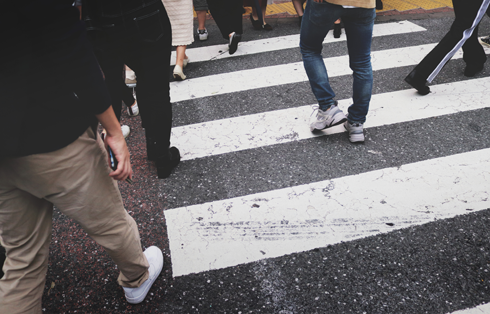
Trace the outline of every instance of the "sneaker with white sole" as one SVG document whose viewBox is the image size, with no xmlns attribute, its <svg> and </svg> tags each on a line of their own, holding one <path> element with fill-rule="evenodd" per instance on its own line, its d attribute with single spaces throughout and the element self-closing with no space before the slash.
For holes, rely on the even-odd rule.
<svg viewBox="0 0 490 314">
<path fill-rule="evenodd" d="M 200 41 L 204 41 L 208 39 L 208 33 L 206 28 L 203 30 L 199 30 L 199 29 L 197 30 L 199 38 Z"/>
<path fill-rule="evenodd" d="M 121 125 L 121 130 L 124 137 L 125 139 L 128 135 L 129 137 L 130 131 L 130 127 L 126 125 Z"/>
<path fill-rule="evenodd" d="M 335 126 L 341 124 L 347 120 L 345 114 L 340 110 L 336 104 L 333 104 L 328 110 L 324 111 L 320 109 L 318 105 L 314 105 L 313 108 L 314 109 L 310 123 L 310 128 L 311 132 L 321 130 Z"/>
<path fill-rule="evenodd" d="M 351 123 L 347 120 L 344 124 L 345 129 L 347 130 L 349 135 L 349 139 L 351 143 L 363 143 L 365 139 L 363 131 L 363 124 L 361 123 Z"/>
<path fill-rule="evenodd" d="M 132 106 L 128 106 L 127 109 L 129 116 L 137 116 L 139 113 L 139 108 L 137 102 L 136 100 Z"/>
<path fill-rule="evenodd" d="M 152 246 L 143 251 L 148 261 L 149 265 L 149 276 L 147 280 L 140 285 L 142 286 L 135 288 L 131 288 L 123 287 L 125 294 L 126 300 L 131 304 L 136 304 L 140 303 L 144 300 L 150 289 L 153 284 L 160 274 L 163 267 L 163 255 L 160 249 L 156 246 Z"/>
<path fill-rule="evenodd" d="M 479 38 L 479 42 L 485 47 L 490 48 L 490 36 L 487 36 Z"/>
</svg>

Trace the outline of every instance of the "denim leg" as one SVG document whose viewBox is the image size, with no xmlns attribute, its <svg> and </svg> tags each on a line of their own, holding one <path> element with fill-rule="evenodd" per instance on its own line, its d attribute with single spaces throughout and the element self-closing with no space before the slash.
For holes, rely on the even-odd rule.
<svg viewBox="0 0 490 314">
<path fill-rule="evenodd" d="M 345 27 L 349 56 L 350 67 L 353 71 L 353 103 L 348 109 L 349 114 L 348 118 L 350 122 L 364 123 L 368 112 L 372 92 L 373 78 L 371 63 L 371 48 L 373 25 L 376 14 L 374 9 L 367 9 L 356 8 L 352 9 L 345 9 L 342 18 Z"/>
<path fill-rule="evenodd" d="M 327 110 L 331 105 L 335 103 L 334 99 L 335 94 L 329 83 L 327 70 L 321 54 L 323 46 L 323 41 L 329 30 L 332 26 L 335 20 L 339 18 L 342 11 L 342 7 L 328 3 L 317 3 L 311 0 L 308 0 L 303 16 L 300 35 L 300 46 L 303 59 L 303 63 L 313 92 L 322 110 Z"/>
</svg>

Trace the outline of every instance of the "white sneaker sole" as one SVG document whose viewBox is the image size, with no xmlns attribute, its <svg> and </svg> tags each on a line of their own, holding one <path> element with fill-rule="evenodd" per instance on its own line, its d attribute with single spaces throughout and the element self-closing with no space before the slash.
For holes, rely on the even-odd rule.
<svg viewBox="0 0 490 314">
<path fill-rule="evenodd" d="M 154 262 L 153 266 L 155 267 L 156 271 L 153 275 L 146 280 L 143 284 L 145 287 L 138 296 L 133 297 L 129 297 L 125 295 L 127 302 L 131 304 L 138 304 L 144 301 L 150 289 L 155 281 L 159 276 L 163 267 L 163 255 L 160 249 L 154 246 L 147 248 L 144 253 L 158 254 L 159 256 L 157 263 Z M 155 252 L 149 252 L 150 250 Z"/>
</svg>

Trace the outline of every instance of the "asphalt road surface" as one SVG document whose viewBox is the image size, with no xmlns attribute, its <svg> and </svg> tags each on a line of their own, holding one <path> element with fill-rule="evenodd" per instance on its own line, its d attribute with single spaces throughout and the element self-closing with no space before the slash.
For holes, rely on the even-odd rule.
<svg viewBox="0 0 490 314">
<path fill-rule="evenodd" d="M 130 118 L 124 112 L 122 122 L 131 126 L 132 132 L 128 140 L 135 172 L 134 184 L 119 183 L 126 207 L 139 225 L 143 246 L 158 245 L 165 253 L 165 269 L 142 304 L 129 306 L 115 280 L 118 272 L 111 260 L 77 225 L 59 213 L 55 214 L 52 246 L 43 305 L 45 313 L 395 313 L 451 313 L 490 302 L 490 126 L 490 66 L 473 78 L 463 77 L 464 62 L 460 51 L 446 66 L 431 86 L 432 93 L 421 97 L 402 80 L 411 70 L 449 30 L 452 20 L 451 14 L 407 16 L 393 20 L 386 18 L 376 20 L 372 48 L 374 78 L 373 97 L 365 126 L 366 142 L 360 146 L 351 144 L 342 126 L 317 134 L 309 132 L 308 122 L 315 102 L 302 63 L 296 19 L 269 20 L 274 31 L 254 31 L 245 19 L 243 40 L 234 56 L 228 56 L 227 44 L 212 21 L 207 26 L 210 36 L 207 42 L 197 41 L 188 48 L 190 63 L 185 70 L 188 80 L 171 83 L 174 118 L 172 144 L 181 150 L 183 160 L 168 180 L 157 180 L 155 165 L 146 160 L 144 137 L 139 118 Z M 344 112 L 350 104 L 352 77 L 348 62 L 345 34 L 337 40 L 329 32 L 323 51 L 332 86 Z M 480 27 L 480 36 L 490 34 L 490 24 L 486 16 Z M 490 309 L 484 306 L 472 310 L 482 314 Z"/>
</svg>

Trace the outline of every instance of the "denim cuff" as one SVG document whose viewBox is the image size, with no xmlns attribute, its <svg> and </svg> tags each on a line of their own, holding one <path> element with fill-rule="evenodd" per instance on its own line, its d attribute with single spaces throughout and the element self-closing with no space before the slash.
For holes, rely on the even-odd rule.
<svg viewBox="0 0 490 314">
<path fill-rule="evenodd" d="M 329 101 L 325 103 L 319 103 L 319 107 L 322 111 L 326 111 L 327 110 L 333 105 L 337 105 L 339 103 L 336 101 L 333 100 Z"/>
</svg>

